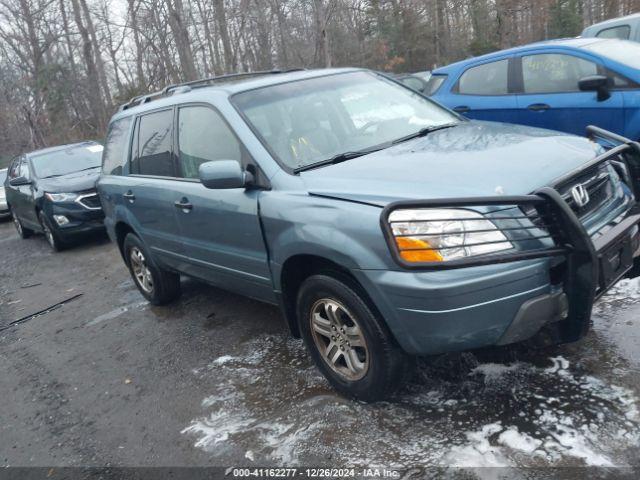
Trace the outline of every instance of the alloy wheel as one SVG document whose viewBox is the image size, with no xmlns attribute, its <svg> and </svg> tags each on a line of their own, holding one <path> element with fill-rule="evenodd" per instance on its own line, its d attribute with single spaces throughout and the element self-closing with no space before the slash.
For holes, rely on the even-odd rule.
<svg viewBox="0 0 640 480">
<path fill-rule="evenodd" d="M 44 221 L 41 221 L 42 226 L 45 237 L 49 244 L 52 248 L 56 248 L 55 240 L 53 234 L 46 221 L 42 220 Z"/>
<path fill-rule="evenodd" d="M 149 269 L 144 256 L 140 249 L 137 246 L 130 249 L 130 257 L 132 272 L 137 283 L 146 293 L 151 294 L 153 291 L 153 280 L 152 275 Z"/>
<path fill-rule="evenodd" d="M 23 229 L 21 224 L 17 217 L 13 216 L 13 221 L 15 226 L 18 233 L 22 238 L 23 235 Z"/>
<path fill-rule="evenodd" d="M 369 354 L 366 341 L 360 326 L 354 316 L 340 303 L 333 299 L 324 298 L 315 302 L 311 309 L 310 320 L 312 335 L 316 346 L 323 359 L 332 370 L 347 380 L 354 381 L 364 378 L 369 368 Z"/>
</svg>

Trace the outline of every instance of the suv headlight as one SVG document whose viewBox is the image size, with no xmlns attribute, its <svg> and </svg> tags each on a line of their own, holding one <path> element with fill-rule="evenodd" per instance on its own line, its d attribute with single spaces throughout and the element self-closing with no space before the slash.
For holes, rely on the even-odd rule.
<svg viewBox="0 0 640 480">
<path fill-rule="evenodd" d="M 53 202 L 71 202 L 77 199 L 78 194 L 74 193 L 48 193 L 44 193 L 46 198 Z"/>
<path fill-rule="evenodd" d="M 400 209 L 392 211 L 387 218 L 399 255 L 405 262 L 413 263 L 444 262 L 511 249 L 513 245 L 493 223 L 478 212 L 464 209 L 451 209 L 426 208 L 422 209 Z"/>
</svg>

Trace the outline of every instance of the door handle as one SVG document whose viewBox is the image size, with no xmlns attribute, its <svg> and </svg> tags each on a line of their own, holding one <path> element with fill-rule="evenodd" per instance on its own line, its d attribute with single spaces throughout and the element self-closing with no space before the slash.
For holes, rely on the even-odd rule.
<svg viewBox="0 0 640 480">
<path fill-rule="evenodd" d="M 123 198 L 127 200 L 131 203 L 133 203 L 135 199 L 135 196 L 131 190 L 130 190 L 123 194 Z"/>
<path fill-rule="evenodd" d="M 458 113 L 466 113 L 470 111 L 471 109 L 467 106 L 457 106 L 453 108 L 454 111 Z"/>
<path fill-rule="evenodd" d="M 540 103 L 535 103 L 533 104 L 532 104 L 527 107 L 529 110 L 536 111 L 545 111 L 551 108 L 548 104 Z"/>
<path fill-rule="evenodd" d="M 189 211 L 193 209 L 193 205 L 190 203 L 186 197 L 184 197 L 179 201 L 174 202 L 175 207 L 180 209 L 184 211 Z"/>
</svg>

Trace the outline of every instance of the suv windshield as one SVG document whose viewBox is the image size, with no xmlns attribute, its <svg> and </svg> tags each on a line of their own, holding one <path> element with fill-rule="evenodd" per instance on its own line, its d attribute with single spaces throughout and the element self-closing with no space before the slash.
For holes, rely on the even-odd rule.
<svg viewBox="0 0 640 480">
<path fill-rule="evenodd" d="M 101 167 L 101 162 L 103 146 L 96 144 L 86 144 L 88 145 L 76 146 L 48 153 L 36 154 L 31 157 L 31 161 L 37 177 L 44 178 L 60 176 L 79 171 Z"/>
<path fill-rule="evenodd" d="M 381 148 L 400 138 L 408 136 L 425 129 L 459 122 L 460 118 L 411 90 L 370 72 L 351 72 L 292 82 L 258 89 L 237 94 L 233 98 L 234 103 L 261 138 L 264 143 L 281 163 L 292 169 L 297 169 L 341 156 L 344 160 L 354 156 L 354 153 Z"/>
</svg>

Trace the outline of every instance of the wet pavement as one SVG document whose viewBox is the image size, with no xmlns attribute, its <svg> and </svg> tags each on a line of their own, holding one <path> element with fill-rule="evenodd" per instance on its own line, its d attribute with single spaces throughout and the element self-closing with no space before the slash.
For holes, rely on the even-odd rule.
<svg viewBox="0 0 640 480">
<path fill-rule="evenodd" d="M 0 223 L 0 328 L 29 311 L 29 303 L 83 295 L 0 332 L 0 465 L 182 466 L 205 465 L 289 465 L 406 467 L 411 466 L 640 466 L 640 281 L 623 280 L 596 305 L 593 330 L 579 343 L 541 350 L 501 349 L 445 356 L 420 362 L 415 379 L 391 401 L 368 405 L 337 397 L 311 363 L 300 340 L 291 339 L 277 309 L 191 281 L 183 281 L 184 294 L 178 302 L 168 307 L 150 307 L 136 291 L 115 247 L 101 237 L 54 255 L 40 236 L 20 241 L 9 223 Z"/>
</svg>

